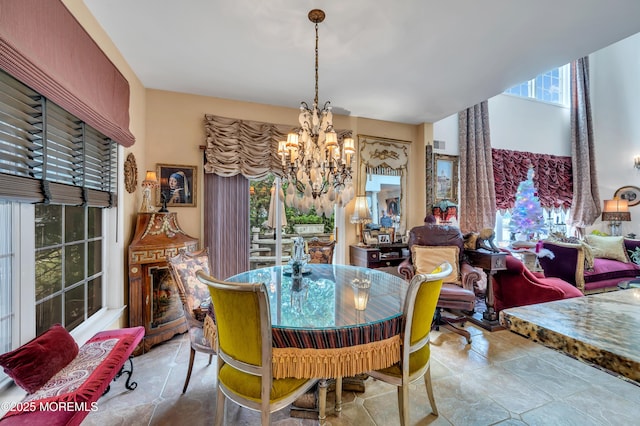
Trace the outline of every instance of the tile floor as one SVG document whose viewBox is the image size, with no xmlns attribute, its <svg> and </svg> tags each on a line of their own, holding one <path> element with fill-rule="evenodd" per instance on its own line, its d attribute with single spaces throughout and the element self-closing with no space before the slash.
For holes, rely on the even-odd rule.
<svg viewBox="0 0 640 426">
<path fill-rule="evenodd" d="M 473 343 L 465 346 L 463 337 L 443 329 L 432 333 L 432 375 L 436 402 L 440 413 L 438 417 L 431 414 L 423 381 L 413 384 L 410 403 L 410 425 L 417 425 L 626 425 L 637 425 L 640 418 L 640 386 L 621 379 L 505 330 L 491 333 L 467 324 L 473 336 Z M 128 392 L 124 387 L 124 381 L 114 382 L 110 392 L 99 400 L 98 410 L 87 417 L 83 425 L 109 426 L 114 425 L 211 425 L 216 408 L 215 365 L 206 366 L 208 357 L 198 353 L 187 394 L 181 394 L 187 368 L 189 347 L 187 335 L 182 335 L 153 348 L 150 352 L 134 359 L 134 378 L 138 383 L 137 389 Z M 399 425 L 395 388 L 369 378 L 364 393 L 343 392 L 343 413 L 338 417 L 333 412 L 333 394 L 329 396 L 327 425 Z M 227 403 L 226 425 L 259 425 L 259 414 Z M 288 408 L 272 415 L 272 424 L 281 426 L 316 425 L 316 421 L 288 417 Z"/>
</svg>

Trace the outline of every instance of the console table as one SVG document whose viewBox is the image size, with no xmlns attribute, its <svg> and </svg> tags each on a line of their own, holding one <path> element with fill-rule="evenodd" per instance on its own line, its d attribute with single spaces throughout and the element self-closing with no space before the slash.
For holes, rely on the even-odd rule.
<svg viewBox="0 0 640 426">
<path fill-rule="evenodd" d="M 410 255 L 405 251 L 408 250 L 408 244 L 383 244 L 376 246 L 368 246 L 350 245 L 350 265 L 370 268 L 374 269 L 384 267 L 397 266 Z"/>
</svg>

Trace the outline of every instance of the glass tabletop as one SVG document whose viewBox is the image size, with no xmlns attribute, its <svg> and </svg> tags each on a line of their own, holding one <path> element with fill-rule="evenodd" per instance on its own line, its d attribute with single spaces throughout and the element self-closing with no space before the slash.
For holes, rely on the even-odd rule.
<svg viewBox="0 0 640 426">
<path fill-rule="evenodd" d="M 273 266 L 240 273 L 226 280 L 232 282 L 264 282 L 268 291 L 271 313 L 272 327 L 276 328 L 324 330 L 366 325 L 383 322 L 401 315 L 408 284 L 402 278 L 383 272 L 366 268 L 344 265 L 308 264 L 303 270 L 302 280 L 292 280 L 290 266 Z M 370 283 L 365 310 L 356 310 L 356 295 L 362 291 L 355 287 L 357 283 Z"/>
</svg>

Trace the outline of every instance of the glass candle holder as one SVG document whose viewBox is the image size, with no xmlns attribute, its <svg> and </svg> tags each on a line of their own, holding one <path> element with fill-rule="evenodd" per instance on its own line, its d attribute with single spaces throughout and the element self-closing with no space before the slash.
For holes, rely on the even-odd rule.
<svg viewBox="0 0 640 426">
<path fill-rule="evenodd" d="M 366 309 L 369 297 L 371 282 L 371 280 L 366 278 L 355 278 L 352 282 L 352 286 L 354 294 L 354 301 L 355 309 L 362 311 Z"/>
</svg>

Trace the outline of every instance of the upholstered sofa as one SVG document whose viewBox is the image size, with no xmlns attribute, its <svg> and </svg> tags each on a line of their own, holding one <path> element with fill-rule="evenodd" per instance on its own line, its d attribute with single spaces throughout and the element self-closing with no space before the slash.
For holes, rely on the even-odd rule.
<svg viewBox="0 0 640 426">
<path fill-rule="evenodd" d="M 539 261 L 546 277 L 556 277 L 568 282 L 575 286 L 584 294 L 588 294 L 616 290 L 619 283 L 630 280 L 640 276 L 640 244 L 640 240 L 634 240 L 621 237 L 586 235 L 585 241 L 579 242 L 543 241 L 543 247 L 553 253 L 553 258 L 547 257 L 541 257 Z"/>
<path fill-rule="evenodd" d="M 582 292 L 573 285 L 559 278 L 546 277 L 541 273 L 535 273 L 526 268 L 522 261 L 510 254 L 506 255 L 506 269 L 496 272 L 493 280 L 494 308 L 498 313 L 503 309 L 583 296 Z"/>
</svg>

